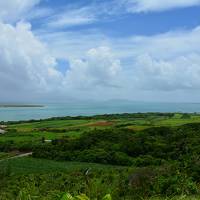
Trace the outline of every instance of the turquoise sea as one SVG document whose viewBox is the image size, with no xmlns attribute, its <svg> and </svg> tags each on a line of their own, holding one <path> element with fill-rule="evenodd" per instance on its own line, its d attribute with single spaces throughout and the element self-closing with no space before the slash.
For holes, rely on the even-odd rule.
<svg viewBox="0 0 200 200">
<path fill-rule="evenodd" d="M 87 116 L 91 115 L 117 113 L 126 113 L 149 112 L 189 112 L 187 113 L 196 112 L 200 112 L 200 103 L 160 103 L 134 102 L 126 101 L 107 101 L 109 102 L 93 103 L 63 103 L 41 104 L 45 106 L 44 107 L 14 108 L 0 108 L 0 121 L 16 121 L 20 120 L 41 119 L 53 117 L 68 116 L 76 116 L 83 115 Z"/>
</svg>

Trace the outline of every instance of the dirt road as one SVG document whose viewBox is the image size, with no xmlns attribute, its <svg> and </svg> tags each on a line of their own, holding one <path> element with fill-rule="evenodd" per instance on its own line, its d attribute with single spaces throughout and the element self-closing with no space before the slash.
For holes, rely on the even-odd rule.
<svg viewBox="0 0 200 200">
<path fill-rule="evenodd" d="M 0 160 L 0 162 L 2 162 L 8 160 L 15 159 L 16 158 L 27 157 L 32 155 L 32 152 L 30 152 L 28 153 L 20 154 L 15 156 L 4 159 Z"/>
</svg>

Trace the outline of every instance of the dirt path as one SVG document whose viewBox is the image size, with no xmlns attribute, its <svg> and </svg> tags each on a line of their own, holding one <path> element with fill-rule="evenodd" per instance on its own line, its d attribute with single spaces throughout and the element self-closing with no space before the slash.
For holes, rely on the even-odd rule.
<svg viewBox="0 0 200 200">
<path fill-rule="evenodd" d="M 28 152 L 30 153 L 26 153 L 18 155 L 4 159 L 0 160 L 0 162 L 2 162 L 8 160 L 15 159 L 16 158 L 27 157 L 32 155 L 32 152 Z"/>
</svg>

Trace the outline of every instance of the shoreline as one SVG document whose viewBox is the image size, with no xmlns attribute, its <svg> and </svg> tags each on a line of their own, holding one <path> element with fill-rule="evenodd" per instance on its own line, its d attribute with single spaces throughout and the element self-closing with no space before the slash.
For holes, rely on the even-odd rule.
<svg viewBox="0 0 200 200">
<path fill-rule="evenodd" d="M 46 107 L 43 105 L 27 105 L 29 104 L 25 105 L 27 104 L 21 105 L 19 105 L 15 104 L 17 105 L 13 104 L 14 105 L 10 104 L 0 104 L 0 108 L 30 108 L 28 107 L 32 108 L 37 107 L 35 108 L 40 107 Z"/>
</svg>

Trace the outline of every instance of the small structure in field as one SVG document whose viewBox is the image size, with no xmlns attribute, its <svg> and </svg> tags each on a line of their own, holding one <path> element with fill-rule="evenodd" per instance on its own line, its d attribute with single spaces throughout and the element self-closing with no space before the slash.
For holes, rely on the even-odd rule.
<svg viewBox="0 0 200 200">
<path fill-rule="evenodd" d="M 5 134 L 6 131 L 4 130 L 8 127 L 5 125 L 0 125 L 0 135 L 3 134 Z"/>
<path fill-rule="evenodd" d="M 5 130 L 0 129 L 0 135 L 3 134 L 5 134 Z"/>
<path fill-rule="evenodd" d="M 0 125 L 0 129 L 4 129 L 8 127 L 5 125 Z"/>
</svg>

